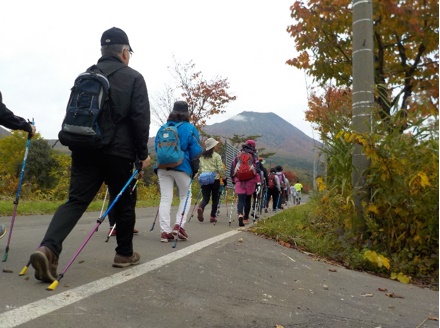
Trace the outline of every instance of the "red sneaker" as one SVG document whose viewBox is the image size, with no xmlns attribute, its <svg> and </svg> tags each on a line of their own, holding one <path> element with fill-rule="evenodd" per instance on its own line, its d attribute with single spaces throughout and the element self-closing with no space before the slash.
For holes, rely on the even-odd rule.
<svg viewBox="0 0 440 328">
<path fill-rule="evenodd" d="M 174 239 L 174 238 L 173 234 L 165 232 L 162 232 L 161 237 L 161 242 L 166 242 L 173 241 Z"/>
<path fill-rule="evenodd" d="M 184 229 L 177 224 L 176 224 L 173 229 L 172 233 L 174 236 L 178 236 L 178 238 L 182 240 L 186 240 L 188 237 Z"/>
<path fill-rule="evenodd" d="M 210 223 L 216 223 L 217 221 L 218 220 L 214 217 L 210 217 Z"/>
</svg>

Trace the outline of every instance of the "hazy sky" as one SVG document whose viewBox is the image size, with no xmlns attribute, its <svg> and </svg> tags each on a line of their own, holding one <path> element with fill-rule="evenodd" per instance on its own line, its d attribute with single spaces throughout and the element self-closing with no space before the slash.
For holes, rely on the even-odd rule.
<svg viewBox="0 0 440 328">
<path fill-rule="evenodd" d="M 206 79 L 216 76 L 229 79 L 230 93 L 237 96 L 237 100 L 227 105 L 226 113 L 209 120 L 208 124 L 223 121 L 244 111 L 269 112 L 275 113 L 311 137 L 315 136 L 309 123 L 304 120 L 304 112 L 307 108 L 307 95 L 305 73 L 285 64 L 286 60 L 294 56 L 295 52 L 293 40 L 285 30 L 292 22 L 289 8 L 294 0 L 222 0 L 115 1 L 79 0 L 72 2 L 41 0 L 5 1 L 1 6 L 0 32 L 2 43 L 0 55 L 0 88 L 4 102 L 14 113 L 27 119 L 34 118 L 38 130 L 45 139 L 56 139 L 65 112 L 65 108 L 75 77 L 97 61 L 100 56 L 100 39 L 103 31 L 114 26 L 123 29 L 127 34 L 134 52 L 129 64 L 144 76 L 150 96 L 157 95 L 172 78 L 167 67 L 173 64 L 173 56 L 180 62 L 193 61 Z M 156 134 L 158 127 L 151 125 L 150 137 Z"/>
</svg>

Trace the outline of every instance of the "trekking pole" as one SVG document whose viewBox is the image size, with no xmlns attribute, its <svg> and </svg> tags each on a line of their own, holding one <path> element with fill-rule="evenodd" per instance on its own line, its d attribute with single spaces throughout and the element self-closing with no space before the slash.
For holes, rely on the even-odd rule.
<svg viewBox="0 0 440 328">
<path fill-rule="evenodd" d="M 192 178 L 189 185 L 186 198 L 184 205 L 184 207 L 181 216 L 179 227 L 180 230 L 181 226 L 185 212 L 188 200 L 191 193 L 191 188 L 193 180 L 193 178 Z M 174 243 L 172 247 L 172 248 L 176 248 L 179 234 L 179 232 L 176 236 L 175 242 Z"/>
<path fill-rule="evenodd" d="M 226 216 L 229 217 L 228 203 L 227 202 L 228 199 L 227 190 L 225 186 L 225 197 L 224 195 L 225 200 L 226 212 Z"/>
<path fill-rule="evenodd" d="M 258 205 L 259 207 L 259 201 L 258 203 L 259 196 L 261 189 L 261 187 L 257 187 L 256 199 L 255 200 L 253 212 L 253 223 L 255 223 L 256 219 L 256 211 Z"/>
<path fill-rule="evenodd" d="M 229 219 L 228 223 L 230 227 L 231 225 L 232 220 L 231 222 L 232 215 L 235 196 L 235 192 L 233 190 L 232 195 L 231 207 L 229 215 Z"/>
<path fill-rule="evenodd" d="M 114 223 L 109 232 L 105 241 L 106 242 L 108 242 L 110 237 L 112 236 L 112 234 L 116 227 L 116 223 Z M 131 195 L 134 191 L 139 181 L 140 180 L 136 180 L 136 182 L 132 189 L 131 188 L 130 195 Z M 100 216 L 102 215 L 102 211 L 101 210 L 101 214 Z"/>
<path fill-rule="evenodd" d="M 22 167 L 20 174 L 19 182 L 18 186 L 15 200 L 13 203 L 15 204 L 13 212 L 9 231 L 7 243 L 2 261 L 2 262 L 6 262 L 8 257 L 9 247 L 11 239 L 13 229 L 15 221 L 16 214 L 20 196 L 26 164 L 30 146 L 32 136 L 29 132 L 28 136 L 25 151 Z M 32 120 L 31 124 L 34 125 L 34 120 Z"/>
<path fill-rule="evenodd" d="M 215 216 L 215 220 L 213 225 L 215 225 L 217 221 L 218 216 L 220 212 L 220 208 L 222 200 L 222 198 L 224 194 L 224 187 L 220 187 L 219 194 L 220 194 L 219 196 L 219 200 L 217 206 L 216 214 Z"/>
<path fill-rule="evenodd" d="M 194 204 L 193 211 L 192 209 L 191 216 L 189 218 L 188 222 L 190 222 L 190 221 L 193 216 L 195 209 L 200 198 L 202 193 L 202 192 L 201 188 L 198 194 L 197 198 Z"/>
<path fill-rule="evenodd" d="M 159 213 L 159 206 L 156 212 L 155 218 L 149 231 L 151 232 L 151 230 L 152 232 L 155 226 L 156 221 Z"/>
<path fill-rule="evenodd" d="M 82 250 L 86 245 L 93 235 L 96 229 L 103 221 L 120 197 L 138 173 L 142 165 L 140 161 L 139 165 L 139 169 L 136 169 L 132 175 L 123 187 L 119 193 L 116 197 L 111 203 L 103 215 L 97 219 L 97 222 L 85 240 L 80 246 L 72 258 L 54 282 L 45 289 L 52 291 L 58 286 L 59 282 L 64 276 L 66 272 L 73 262 L 77 257 Z"/>
</svg>

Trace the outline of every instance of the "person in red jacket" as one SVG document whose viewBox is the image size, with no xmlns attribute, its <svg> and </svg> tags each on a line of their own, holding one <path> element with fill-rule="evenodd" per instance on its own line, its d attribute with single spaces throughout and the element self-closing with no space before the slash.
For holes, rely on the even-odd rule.
<svg viewBox="0 0 440 328">
<path fill-rule="evenodd" d="M 251 208 L 251 199 L 253 194 L 257 189 L 257 193 L 259 193 L 261 187 L 260 168 L 258 157 L 256 149 L 256 144 L 254 140 L 247 140 L 242 146 L 242 148 L 237 157 L 232 162 L 230 174 L 232 181 L 235 186 L 235 191 L 238 196 L 237 210 L 239 226 L 243 228 L 248 221 Z M 239 159 L 243 153 L 250 154 L 252 159 L 250 164 L 250 168 L 253 172 L 250 178 L 240 178 L 240 171 L 239 167 L 241 164 Z M 246 167 L 249 167 L 247 163 Z"/>
<path fill-rule="evenodd" d="M 36 127 L 32 123 L 19 116 L 17 116 L 10 110 L 6 106 L 3 102 L 1 91 L 0 94 L 0 125 L 13 130 L 22 130 L 29 133 L 31 137 L 36 133 Z M 6 228 L 4 224 L 0 224 L 0 239 L 6 234 Z"/>
</svg>

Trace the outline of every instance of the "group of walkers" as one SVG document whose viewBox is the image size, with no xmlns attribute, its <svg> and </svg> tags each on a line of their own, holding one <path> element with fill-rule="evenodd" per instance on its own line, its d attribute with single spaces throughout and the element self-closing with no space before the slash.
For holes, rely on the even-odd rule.
<svg viewBox="0 0 440 328">
<path fill-rule="evenodd" d="M 111 133 L 108 144 L 98 149 L 86 149 L 71 146 L 71 174 L 67 201 L 57 209 L 38 248 L 30 256 L 29 262 L 35 270 L 35 279 L 45 282 L 57 281 L 57 268 L 64 241 L 73 229 L 104 183 L 107 185 L 111 206 L 110 217 L 113 227 L 117 226 L 115 255 L 113 261 L 113 267 L 122 268 L 140 263 L 140 256 L 133 248 L 133 234 L 137 232 L 135 228 L 136 184 L 135 180 L 143 178 L 143 170 L 150 165 L 147 143 L 149 138 L 150 108 L 146 84 L 142 75 L 128 65 L 133 52 L 125 31 L 115 27 L 103 32 L 100 42 L 102 55 L 95 66 L 106 76 L 111 87 L 109 106 L 112 112 L 112 126 L 99 125 L 102 133 Z M 218 205 L 229 178 L 233 185 L 237 199 L 237 217 L 240 228 L 249 222 L 252 198 L 257 202 L 267 210 L 270 199 L 274 210 L 281 209 L 289 197 L 289 184 L 282 171 L 282 167 L 271 168 L 269 175 L 264 166 L 264 159 L 258 157 L 255 140 L 246 140 L 230 168 L 226 167 L 217 151 L 219 142 L 211 137 L 206 140 L 203 148 L 197 130 L 190 120 L 188 105 L 185 101 L 176 101 L 166 123 L 170 130 L 167 136 L 175 131 L 177 138 L 177 148 L 182 154 L 180 159 L 172 165 L 168 166 L 155 162 L 154 171 L 158 178 L 160 189 L 160 204 L 158 210 L 161 242 L 186 240 L 188 236 L 185 227 L 191 202 L 191 186 L 196 177 L 201 185 L 202 198 L 197 208 L 197 218 L 202 223 L 205 219 L 206 207 L 211 199 L 211 208 L 208 222 L 217 223 Z M 0 124 L 12 129 L 21 129 L 34 136 L 36 130 L 34 125 L 15 115 L 3 105 L 0 93 Z M 175 218 L 171 219 L 171 207 L 175 183 L 178 189 L 179 205 Z M 155 152 L 169 146 L 171 142 L 161 142 L 156 135 Z M 0 238 L 5 234 L 6 228 L 0 225 Z M 267 195 L 262 202 L 263 191 Z"/>
</svg>

